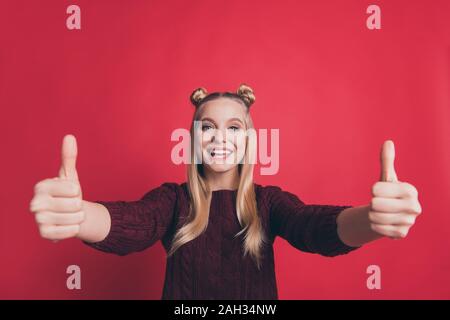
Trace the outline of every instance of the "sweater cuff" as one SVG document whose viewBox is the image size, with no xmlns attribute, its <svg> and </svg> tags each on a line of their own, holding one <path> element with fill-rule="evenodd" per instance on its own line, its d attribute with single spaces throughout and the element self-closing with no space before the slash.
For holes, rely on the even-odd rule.
<svg viewBox="0 0 450 320">
<path fill-rule="evenodd" d="M 101 241 L 93 243 L 91 242 L 83 241 L 83 243 L 90 247 L 104 252 L 111 253 L 115 253 L 119 254 L 120 248 L 124 246 L 119 241 L 123 222 L 124 218 L 123 213 L 123 203 L 119 201 L 93 201 L 97 203 L 104 205 L 107 209 L 110 215 L 111 223 L 110 229 L 108 235 Z"/>
<path fill-rule="evenodd" d="M 345 209 L 354 207 L 352 206 L 333 206 L 332 210 L 330 210 L 324 222 L 323 228 L 324 232 L 323 237 L 324 237 L 323 248 L 324 254 L 322 255 L 331 257 L 339 255 L 343 255 L 360 248 L 361 246 L 354 247 L 346 244 L 342 241 L 338 234 L 338 230 L 337 219 L 338 215 Z"/>
</svg>

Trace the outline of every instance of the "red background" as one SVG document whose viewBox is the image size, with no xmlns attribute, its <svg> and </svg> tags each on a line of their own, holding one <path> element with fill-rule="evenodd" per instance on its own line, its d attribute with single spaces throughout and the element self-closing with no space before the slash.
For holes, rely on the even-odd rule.
<svg viewBox="0 0 450 320">
<path fill-rule="evenodd" d="M 0 34 L 1 178 L 1 251 L 0 298 L 50 299 L 71 298 L 160 298 L 165 268 L 164 251 L 160 242 L 143 252 L 121 257 L 98 252 L 73 239 L 55 243 L 41 239 L 28 208 L 35 182 L 58 175 L 62 137 L 69 132 L 78 138 L 79 155 L 77 167 L 86 200 L 134 200 L 166 181 L 185 182 L 185 168 L 171 163 L 170 152 L 175 143 L 170 141 L 170 133 L 177 128 L 189 128 L 193 109 L 188 100 L 193 89 L 203 85 L 209 90 L 235 90 L 242 81 L 254 87 L 257 100 L 252 110 L 256 128 L 280 128 L 280 170 L 276 176 L 259 176 L 259 166 L 255 172 L 255 182 L 276 185 L 296 194 L 306 203 L 363 205 L 369 203 L 371 186 L 379 177 L 379 150 L 384 139 L 393 139 L 396 145 L 396 168 L 399 179 L 415 184 L 424 211 L 407 238 L 397 241 L 385 239 L 374 242 L 349 255 L 331 258 L 299 252 L 279 237 L 275 244 L 277 279 L 280 299 L 345 298 L 379 299 L 408 298 L 450 298 L 449 214 L 450 164 L 450 2 L 445 0 L 425 1 L 216 1 L 1 1 Z M 80 265 L 82 273 L 82 290 L 66 289 L 66 267 L 72 264 Z M 382 30 L 366 29 L 366 8 L 371 4 L 380 5 L 382 12 Z M 81 7 L 81 30 L 67 30 L 66 25 L 66 7 L 75 3 Z M 381 267 L 382 290 L 368 290 L 366 268 L 373 263 Z"/>
</svg>

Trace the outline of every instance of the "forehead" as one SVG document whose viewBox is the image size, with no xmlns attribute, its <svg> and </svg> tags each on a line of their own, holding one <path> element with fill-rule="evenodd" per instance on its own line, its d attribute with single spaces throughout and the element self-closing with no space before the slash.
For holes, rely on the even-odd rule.
<svg viewBox="0 0 450 320">
<path fill-rule="evenodd" d="M 218 122 L 225 121 L 231 118 L 240 118 L 243 122 L 246 114 L 246 107 L 241 103 L 232 99 L 226 98 L 219 98 L 208 102 L 200 108 L 202 108 L 199 117 L 201 118 L 199 119 L 207 117 L 212 119 Z"/>
</svg>

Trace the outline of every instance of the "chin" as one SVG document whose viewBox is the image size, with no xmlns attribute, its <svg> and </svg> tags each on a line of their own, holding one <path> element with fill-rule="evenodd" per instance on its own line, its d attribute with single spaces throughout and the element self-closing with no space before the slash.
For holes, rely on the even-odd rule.
<svg viewBox="0 0 450 320">
<path fill-rule="evenodd" d="M 237 165 L 235 164 L 220 164 L 212 163 L 214 164 L 207 165 L 208 169 L 214 172 L 219 173 L 223 173 L 233 169 L 237 167 Z"/>
</svg>

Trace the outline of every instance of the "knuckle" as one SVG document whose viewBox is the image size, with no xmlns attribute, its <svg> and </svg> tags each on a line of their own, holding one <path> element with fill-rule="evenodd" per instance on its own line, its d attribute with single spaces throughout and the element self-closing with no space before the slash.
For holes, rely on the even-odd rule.
<svg viewBox="0 0 450 320">
<path fill-rule="evenodd" d="M 411 226 L 415 224 L 416 217 L 412 216 L 411 216 L 409 220 L 409 225 Z"/>
<path fill-rule="evenodd" d="M 29 209 L 31 212 L 35 212 L 36 208 L 36 197 L 33 197 L 31 201 L 30 200 Z"/>
<path fill-rule="evenodd" d="M 374 196 L 374 197 L 378 194 L 379 190 L 379 182 L 377 182 L 372 185 L 371 193 L 372 191 L 372 196 Z"/>
<path fill-rule="evenodd" d="M 418 206 L 417 213 L 418 215 L 422 214 L 422 208 L 419 202 L 417 205 Z"/>
<path fill-rule="evenodd" d="M 383 222 L 382 218 L 379 213 L 375 212 L 371 211 L 373 212 L 369 212 L 369 219 L 372 223 L 377 224 L 382 224 Z"/>
<path fill-rule="evenodd" d="M 404 238 L 406 237 L 408 233 L 408 229 L 406 228 L 402 228 L 398 230 L 397 229 L 396 236 L 399 238 Z"/>
<path fill-rule="evenodd" d="M 42 211 L 48 204 L 47 199 L 41 195 L 40 196 L 36 196 L 31 200 L 30 205 L 30 211 L 36 213 Z"/>
<path fill-rule="evenodd" d="M 414 216 L 410 215 L 412 214 L 407 214 L 405 215 L 404 215 L 400 221 L 401 224 L 403 225 L 410 226 L 414 224 L 415 220 Z"/>
<path fill-rule="evenodd" d="M 413 206 L 414 212 L 416 215 L 420 215 L 422 212 L 422 208 L 420 202 L 416 199 Z"/>
<path fill-rule="evenodd" d="M 48 239 L 52 239 L 53 237 L 53 233 L 49 227 L 47 226 L 41 226 L 39 229 L 40 234 L 42 238 Z"/>
<path fill-rule="evenodd" d="M 41 181 L 35 184 L 34 188 L 34 192 L 35 194 L 40 193 L 42 192 L 46 182 L 46 180 L 42 180 L 44 181 Z"/>
<path fill-rule="evenodd" d="M 381 234 L 382 232 L 382 230 L 376 225 L 378 224 L 371 223 L 370 226 L 371 230 L 377 233 Z"/>
<path fill-rule="evenodd" d="M 46 189 L 55 182 L 53 181 L 55 180 L 48 178 L 41 181 L 36 184 L 37 191 L 38 193 L 41 192 L 43 193 L 48 192 Z"/>
<path fill-rule="evenodd" d="M 72 190 L 73 193 L 77 195 L 79 195 L 81 193 L 81 189 L 79 184 L 75 183 L 73 183 Z"/>
<path fill-rule="evenodd" d="M 421 213 L 421 211 L 420 204 L 413 198 L 411 198 L 408 204 L 409 209 L 412 213 L 417 214 L 417 215 Z"/>
<path fill-rule="evenodd" d="M 380 203 L 380 199 L 375 197 L 370 200 L 370 207 L 371 207 L 373 211 L 378 211 L 377 208 L 379 207 Z"/>
<path fill-rule="evenodd" d="M 420 206 L 416 204 L 413 208 L 413 212 L 417 215 L 421 214 L 421 210 Z"/>
<path fill-rule="evenodd" d="M 41 224 L 45 223 L 46 219 L 46 218 L 43 213 L 38 213 L 36 214 L 35 215 L 35 219 L 36 223 Z"/>
<path fill-rule="evenodd" d="M 418 192 L 416 188 L 412 185 L 409 183 L 404 182 L 403 185 L 406 191 L 409 196 L 414 198 L 418 196 Z"/>
</svg>

